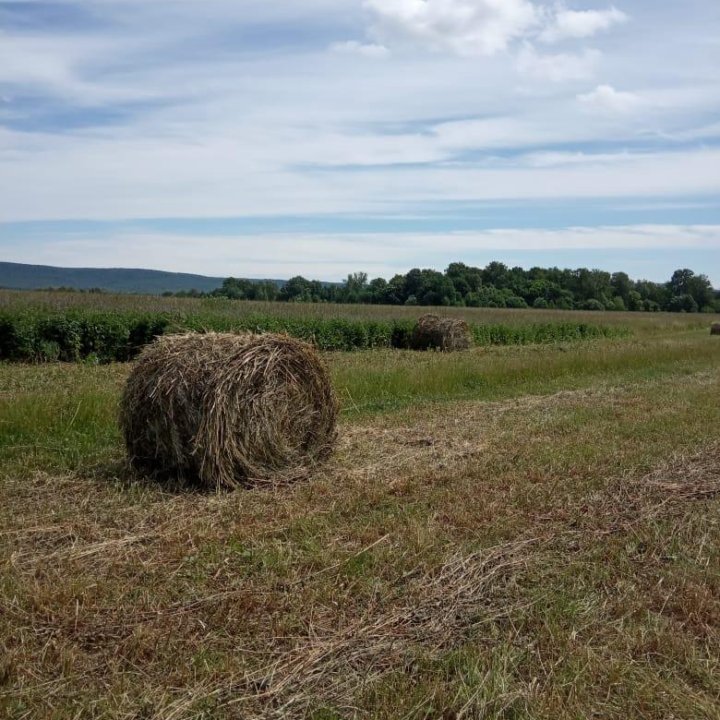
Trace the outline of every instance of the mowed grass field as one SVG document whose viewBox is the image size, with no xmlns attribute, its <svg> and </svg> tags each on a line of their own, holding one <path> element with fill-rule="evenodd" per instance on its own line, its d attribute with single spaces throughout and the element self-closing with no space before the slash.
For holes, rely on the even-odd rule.
<svg viewBox="0 0 720 720">
<path fill-rule="evenodd" d="M 8 718 L 315 718 L 481 718 L 571 720 L 582 718 L 720 718 L 720 338 L 709 336 L 711 317 L 593 314 L 593 322 L 621 322 L 634 330 L 629 338 L 555 345 L 483 348 L 456 355 L 391 350 L 326 354 L 343 408 L 339 448 L 331 461 L 297 484 L 216 494 L 170 491 L 128 472 L 115 417 L 128 364 L 0 364 L 0 709 Z M 538 313 L 502 313 L 533 320 Z"/>
</svg>

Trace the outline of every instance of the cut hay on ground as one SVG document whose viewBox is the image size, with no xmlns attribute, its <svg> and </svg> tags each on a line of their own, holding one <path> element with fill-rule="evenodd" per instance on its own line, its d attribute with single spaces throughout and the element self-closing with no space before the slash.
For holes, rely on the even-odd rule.
<svg viewBox="0 0 720 720">
<path fill-rule="evenodd" d="M 140 471 L 161 477 L 175 477 L 211 488 L 231 488 L 252 482 L 295 478 L 305 474 L 312 464 L 328 456 L 336 440 L 337 403 L 327 369 L 316 351 L 310 345 L 283 335 L 242 335 L 209 333 L 163 336 L 143 351 L 129 377 L 121 403 L 121 424 L 130 461 Z"/>
<path fill-rule="evenodd" d="M 469 326 L 463 319 L 445 318 L 432 314 L 427 314 L 420 317 L 411 339 L 411 345 L 413 349 L 420 350 L 437 349 L 445 352 L 467 350 L 472 346 L 472 334 Z"/>
<path fill-rule="evenodd" d="M 716 323 L 711 326 L 711 335 L 720 335 L 720 323 Z"/>
</svg>

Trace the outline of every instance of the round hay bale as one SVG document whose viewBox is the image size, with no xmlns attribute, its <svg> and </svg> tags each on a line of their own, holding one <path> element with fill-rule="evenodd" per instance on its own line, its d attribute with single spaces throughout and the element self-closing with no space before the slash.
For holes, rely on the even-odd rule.
<svg viewBox="0 0 720 720">
<path fill-rule="evenodd" d="M 720 323 L 714 323 L 711 327 L 711 335 L 720 335 Z"/>
<path fill-rule="evenodd" d="M 243 335 L 207 333 L 162 336 L 141 353 L 127 381 L 121 404 L 121 424 L 131 465 L 156 477 L 188 480 L 210 488 L 229 488 L 270 480 L 290 480 L 305 475 L 312 464 L 327 457 L 335 444 L 338 406 L 326 366 L 312 346 L 281 334 Z"/>
<path fill-rule="evenodd" d="M 414 330 L 411 340 L 412 349 L 421 350 L 436 349 L 446 352 L 468 350 L 473 344 L 472 334 L 469 325 L 462 319 L 445 318 L 432 314 L 427 314 L 420 317 Z"/>
</svg>

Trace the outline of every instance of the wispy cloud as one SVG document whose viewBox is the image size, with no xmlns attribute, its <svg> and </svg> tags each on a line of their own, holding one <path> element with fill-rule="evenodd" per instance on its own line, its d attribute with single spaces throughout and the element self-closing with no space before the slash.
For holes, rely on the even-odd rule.
<svg viewBox="0 0 720 720">
<path fill-rule="evenodd" d="M 590 154 L 576 162 L 539 167 L 520 156 L 515 161 L 498 163 L 491 158 L 485 167 L 471 163 L 427 166 L 420 172 L 414 167 L 368 167 L 358 173 L 341 167 L 312 170 L 303 167 L 287 169 L 274 157 L 275 167 L 265 166 L 262 156 L 253 155 L 252 143 L 219 138 L 198 144 L 184 141 L 154 147 L 152 140 L 65 139 L 62 143 L 52 139 L 51 144 L 41 142 L 28 153 L 14 151 L 15 159 L 4 164 L 11 172 L 0 175 L 0 193 L 4 200 L 0 213 L 0 221 L 68 218 L 191 217 L 326 214 L 346 212 L 400 212 L 429 201 L 444 202 L 456 201 L 475 202 L 496 199 L 546 199 L 609 197 L 640 197 L 720 193 L 720 179 L 717 173 L 720 150 L 622 154 L 613 162 L 597 163 Z M 474 136 L 462 136 L 456 128 L 443 142 L 471 145 Z M 73 182 L 67 182 L 68 168 L 73 168 Z M 477 133 L 478 129 L 470 128 L 461 132 Z"/>
<path fill-rule="evenodd" d="M 330 51 L 341 54 L 355 54 L 372 58 L 384 58 L 389 55 L 389 51 L 385 46 L 371 43 L 363 43 L 356 41 L 347 41 L 343 42 L 335 42 L 330 45 Z"/>
<path fill-rule="evenodd" d="M 580 53 L 564 53 L 548 54 L 538 53 L 532 45 L 526 45 L 517 55 L 517 68 L 520 74 L 536 80 L 548 80 L 556 83 L 561 82 L 587 80 L 595 76 L 602 54 L 597 49 L 586 49 Z"/>
</svg>

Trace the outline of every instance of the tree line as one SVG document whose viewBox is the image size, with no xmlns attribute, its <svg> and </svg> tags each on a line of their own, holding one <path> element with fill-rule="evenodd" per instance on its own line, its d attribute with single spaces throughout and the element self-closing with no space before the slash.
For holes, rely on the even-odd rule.
<svg viewBox="0 0 720 720">
<path fill-rule="evenodd" d="M 365 272 L 351 273 L 343 283 L 331 284 L 296 276 L 281 285 L 267 280 L 260 282 L 228 277 L 220 288 L 210 293 L 180 292 L 177 296 L 214 296 L 249 300 L 399 305 L 558 309 L 609 310 L 621 311 L 720 312 L 720 291 L 714 290 L 707 276 L 685 269 L 676 270 L 668 282 L 662 283 L 632 279 L 624 272 L 611 273 L 597 269 L 511 268 L 500 262 L 492 262 L 483 268 L 473 267 L 456 261 L 443 272 L 430 269 L 413 269 L 405 274 L 398 274 L 389 280 L 378 278 L 370 280 Z"/>
</svg>

